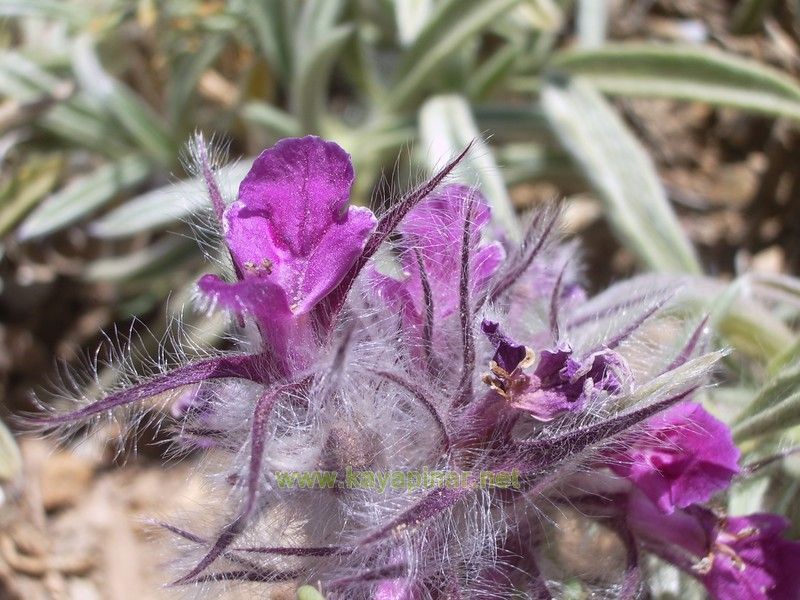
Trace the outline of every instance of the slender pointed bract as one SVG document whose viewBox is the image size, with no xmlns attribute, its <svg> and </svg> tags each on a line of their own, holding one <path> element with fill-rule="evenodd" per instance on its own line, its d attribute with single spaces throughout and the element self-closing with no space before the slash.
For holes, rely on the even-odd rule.
<svg viewBox="0 0 800 600">
<path fill-rule="evenodd" d="M 265 375 L 261 357 L 254 355 L 239 355 L 215 357 L 201 360 L 149 378 L 140 383 L 110 394 L 102 399 L 71 412 L 39 415 L 30 419 L 30 424 L 45 428 L 71 423 L 77 423 L 131 404 L 137 403 L 185 386 L 211 380 L 231 378 L 263 383 Z"/>
</svg>

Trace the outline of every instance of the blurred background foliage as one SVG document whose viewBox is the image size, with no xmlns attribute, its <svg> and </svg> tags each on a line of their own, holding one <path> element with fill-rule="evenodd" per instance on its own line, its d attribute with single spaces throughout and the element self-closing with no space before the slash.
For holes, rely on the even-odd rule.
<svg viewBox="0 0 800 600">
<path fill-rule="evenodd" d="M 800 81 L 800 2 L 796 0 L 149 0 L 0 0 L 0 312 L 0 365 L 6 413 L 25 407 L 25 393 L 53 371 L 53 357 L 70 362 L 102 341 L 101 331 L 141 320 L 153 334 L 133 342 L 146 355 L 190 296 L 196 276 L 207 268 L 191 235 L 191 215 L 207 209 L 203 188 L 181 165 L 182 148 L 195 130 L 223 141 L 234 160 L 218 172 L 230 198 L 256 153 L 281 137 L 314 133 L 337 141 L 352 154 L 358 175 L 354 202 L 381 206 L 472 140 L 479 140 L 457 177 L 480 186 L 493 206 L 494 225 L 513 238 L 517 233 L 516 211 L 565 197 L 567 234 L 581 239 L 587 262 L 587 282 L 594 291 L 622 276 L 648 270 L 694 275 L 682 316 L 709 314 L 715 344 L 731 348 L 720 384 L 706 394 L 710 408 L 733 424 L 746 464 L 764 462 L 730 497 L 731 511 L 775 510 L 791 515 L 800 534 L 800 464 L 791 454 L 800 437 L 800 338 L 796 327 L 800 299 L 800 209 Z M 218 338 L 220 324 L 191 311 L 183 317 L 199 344 Z M 0 435 L 0 478 L 13 479 L 21 462 L 12 438 Z"/>
</svg>

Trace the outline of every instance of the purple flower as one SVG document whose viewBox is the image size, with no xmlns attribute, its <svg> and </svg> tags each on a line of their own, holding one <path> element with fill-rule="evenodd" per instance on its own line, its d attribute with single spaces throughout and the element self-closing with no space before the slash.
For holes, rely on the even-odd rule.
<svg viewBox="0 0 800 600">
<path fill-rule="evenodd" d="M 665 513 L 697 503 L 706 501 L 716 492 L 727 487 L 738 472 L 739 451 L 734 444 L 728 427 L 712 416 L 700 404 L 688 402 L 680 404 L 648 421 L 639 437 L 625 450 L 615 454 L 609 465 L 614 472 L 630 480 L 653 502 Z"/>
<path fill-rule="evenodd" d="M 432 322 L 446 320 L 457 312 L 459 307 L 459 295 L 455 292 L 459 286 L 461 266 L 460 250 L 465 220 L 470 220 L 469 245 L 469 269 L 470 293 L 475 294 L 485 290 L 490 279 L 502 263 L 505 254 L 499 242 L 482 242 L 481 231 L 489 222 L 490 212 L 485 200 L 476 190 L 460 185 L 447 185 L 411 210 L 398 229 L 402 236 L 400 259 L 404 277 L 399 280 L 373 271 L 374 282 L 386 303 L 400 312 L 404 328 L 418 339 L 418 344 L 425 345 L 425 327 L 431 327 Z M 473 206 L 472 215 L 465 214 L 469 205 Z"/>
<path fill-rule="evenodd" d="M 630 499 L 628 521 L 634 533 L 649 549 L 697 578 L 716 600 L 797 600 L 800 596 L 800 580 L 797 576 L 800 565 L 800 543 L 786 540 L 782 537 L 788 526 L 788 520 L 775 514 L 757 513 L 742 517 L 725 517 L 697 504 L 665 515 L 643 494 L 634 493 Z"/>
<path fill-rule="evenodd" d="M 304 138 L 283 140 L 260 155 L 239 187 L 239 199 L 224 211 L 225 240 L 233 261 L 238 280 L 229 284 L 212 275 L 205 275 L 198 284 L 201 291 L 216 302 L 233 311 L 251 313 L 261 325 L 264 333 L 279 351 L 287 351 L 286 345 L 295 321 L 307 313 L 339 283 L 360 255 L 377 221 L 369 209 L 347 206 L 355 173 L 350 158 L 338 145 L 310 136 Z"/>
<path fill-rule="evenodd" d="M 583 360 L 575 360 L 572 349 L 567 345 L 542 350 L 536 355 L 534 351 L 512 341 L 500 331 L 499 323 L 483 320 L 482 330 L 496 349 L 490 365 L 491 373 L 484 376 L 484 380 L 495 392 L 508 399 L 511 406 L 525 411 L 540 421 L 549 421 L 564 413 L 582 410 L 587 402 L 595 398 L 598 393 L 617 394 L 622 390 L 620 377 L 628 373 L 628 368 L 623 358 L 614 351 L 606 350 L 595 352 Z M 536 363 L 532 373 L 525 373 L 524 370 Z"/>
</svg>

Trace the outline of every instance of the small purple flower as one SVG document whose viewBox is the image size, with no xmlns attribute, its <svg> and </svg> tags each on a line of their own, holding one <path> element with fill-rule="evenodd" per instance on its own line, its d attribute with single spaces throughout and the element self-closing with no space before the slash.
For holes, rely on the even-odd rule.
<svg viewBox="0 0 800 600">
<path fill-rule="evenodd" d="M 786 540 L 782 537 L 788 526 L 788 520 L 775 514 L 759 513 L 741 517 L 723 517 L 700 505 L 692 505 L 683 510 L 676 510 L 670 514 L 664 514 L 643 494 L 633 493 L 628 510 L 628 521 L 634 533 L 649 549 L 697 578 L 716 600 L 797 600 L 800 596 L 800 543 Z"/>
<path fill-rule="evenodd" d="M 616 394 L 622 391 L 620 377 L 629 372 L 623 357 L 611 350 L 598 351 L 581 361 L 575 359 L 571 348 L 565 344 L 552 349 L 541 350 L 537 356 L 533 350 L 512 341 L 500 331 L 499 323 L 484 320 L 481 326 L 483 331 L 496 349 L 490 367 L 491 373 L 484 376 L 484 381 L 493 390 L 508 400 L 511 406 L 525 411 L 540 421 L 549 421 L 566 412 L 580 411 L 599 393 Z M 535 363 L 532 374 L 523 372 Z"/>
<path fill-rule="evenodd" d="M 680 404 L 648 421 L 641 434 L 631 446 L 615 455 L 608 465 L 615 473 L 630 480 L 665 513 L 697 503 L 707 501 L 716 492 L 727 487 L 738 472 L 739 451 L 734 444 L 729 428 L 712 416 L 700 404 L 688 402 Z"/>
</svg>

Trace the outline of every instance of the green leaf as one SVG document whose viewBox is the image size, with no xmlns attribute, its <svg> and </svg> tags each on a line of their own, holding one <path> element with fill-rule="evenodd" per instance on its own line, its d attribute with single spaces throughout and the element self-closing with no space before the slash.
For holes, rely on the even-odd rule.
<svg viewBox="0 0 800 600">
<path fill-rule="evenodd" d="M 439 8 L 405 54 L 398 70 L 397 79 L 387 98 L 388 109 L 392 111 L 404 108 L 413 100 L 420 95 L 443 63 L 475 35 L 517 4 L 521 0 L 446 0 L 440 4 Z"/>
<path fill-rule="evenodd" d="M 406 47 L 412 44 L 421 32 L 425 24 L 431 17 L 433 10 L 433 4 L 432 0 L 392 0 L 397 31 L 398 38 L 402 46 Z"/>
<path fill-rule="evenodd" d="M 242 106 L 241 111 L 241 117 L 249 122 L 263 127 L 271 134 L 277 138 L 286 137 L 292 137 L 301 135 L 301 128 L 299 122 L 292 115 L 273 105 L 264 102 L 256 101 L 251 101 Z"/>
<path fill-rule="evenodd" d="M 152 167 L 150 162 L 139 156 L 130 156 L 116 162 L 99 167 L 92 174 L 76 179 L 60 191 L 48 198 L 23 222 L 18 231 L 19 238 L 25 240 L 49 234 L 75 222 L 109 202 L 119 193 L 140 183 L 150 175 Z"/>
<path fill-rule="evenodd" d="M 478 100 L 488 97 L 493 90 L 506 76 L 512 70 L 523 50 L 520 46 L 514 43 L 509 43 L 496 52 L 480 66 L 470 78 L 467 87 L 469 97 Z"/>
<path fill-rule="evenodd" d="M 322 117 L 327 113 L 326 102 L 331 70 L 335 61 L 354 29 L 352 25 L 342 25 L 327 32 L 319 41 L 300 57 L 296 71 L 292 80 L 290 99 L 292 111 L 297 117 L 303 132 L 321 133 Z"/>
<path fill-rule="evenodd" d="M 539 106 L 508 106 L 496 104 L 485 104 L 472 107 L 480 130 L 489 132 L 494 136 L 503 140 L 516 140 L 528 143 L 532 140 L 554 142 L 553 135 L 548 120 Z"/>
<path fill-rule="evenodd" d="M 673 45 L 631 44 L 606 45 L 596 50 L 566 50 L 553 56 L 550 65 L 552 69 L 583 77 L 604 93 L 627 96 L 662 97 L 696 101 L 800 120 L 800 87 L 796 80 L 757 62 L 723 53 L 713 49 Z"/>
<path fill-rule="evenodd" d="M 58 181 L 61 172 L 62 160 L 60 156 L 54 155 L 43 157 L 34 155 L 16 169 L 12 179 L 2 186 L 0 190 L 0 235 L 4 235 L 20 220 L 43 198 L 51 191 Z"/>
<path fill-rule="evenodd" d="M 796 425 L 800 424 L 800 389 L 793 393 L 777 401 L 772 405 L 752 416 L 746 418 L 734 425 L 732 429 L 734 439 L 738 444 L 757 437 L 780 432 Z"/>
<path fill-rule="evenodd" d="M 98 102 L 103 104 L 135 142 L 154 159 L 163 165 L 170 165 L 176 161 L 176 152 L 165 126 L 150 107 L 129 88 L 108 74 L 103 68 L 95 52 L 92 39 L 84 35 L 77 39 L 74 46 L 73 61 L 74 70 L 85 91 Z"/>
<path fill-rule="evenodd" d="M 651 268 L 663 271 L 699 273 L 700 267 L 693 250 L 670 206 L 653 164 L 645 151 L 612 108 L 587 82 L 577 79 L 562 85 L 549 83 L 542 92 L 542 105 L 556 135 L 578 164 L 604 204 L 608 218 L 616 232 L 626 246 L 633 251 L 642 262 Z"/>
<path fill-rule="evenodd" d="M 753 399 L 737 418 L 737 422 L 742 422 L 781 403 L 793 394 L 800 393 L 800 365 L 796 364 L 786 368 L 777 375 L 766 382 Z"/>
<path fill-rule="evenodd" d="M 9 483 L 13 482 L 21 477 L 23 464 L 21 453 L 14 437 L 4 423 L 0 420 L 0 482 Z"/>
<path fill-rule="evenodd" d="M 503 165 L 502 171 L 507 185 L 510 186 L 521 183 L 540 181 L 548 181 L 557 185 L 563 190 L 577 189 L 584 191 L 588 186 L 570 156 L 557 147 L 532 143 L 533 144 L 510 144 L 497 151 L 498 162 Z"/>
<path fill-rule="evenodd" d="M 315 588 L 309 585 L 305 585 L 298 588 L 297 593 L 297 600 L 324 600 L 324 596 Z"/>
<path fill-rule="evenodd" d="M 292 10 L 295 3 L 284 0 L 261 0 L 256 2 L 249 0 L 244 0 L 246 23 L 252 27 L 254 31 L 259 44 L 270 66 L 280 81 L 286 81 L 292 71 L 293 56 L 288 36 L 293 32 L 289 24 Z"/>
<path fill-rule="evenodd" d="M 0 0 L 0 16 L 30 16 L 43 17 L 78 24 L 85 22 L 90 11 L 82 10 L 74 4 L 63 0 Z"/>
<path fill-rule="evenodd" d="M 126 281 L 137 279 L 147 278 L 148 282 L 154 277 L 162 276 L 175 269 L 175 265 L 195 253 L 196 245 L 191 241 L 181 237 L 171 236 L 163 239 L 136 252 L 130 253 L 123 256 L 99 259 L 88 264 L 80 276 L 87 281 Z"/>
<path fill-rule="evenodd" d="M 474 145 L 472 149 L 454 171 L 453 178 L 468 185 L 473 185 L 476 174 L 479 181 L 479 188 L 488 200 L 492 210 L 492 219 L 498 225 L 513 239 L 518 239 L 520 234 L 519 223 L 507 192 L 505 183 L 495 162 L 489 147 L 481 138 L 470 109 L 469 104 L 463 96 L 455 95 L 433 97 L 423 105 L 420 111 L 420 135 L 430 171 L 434 171 L 441 161 L 459 153 L 472 141 Z"/>
<path fill-rule="evenodd" d="M 96 108 L 83 93 L 65 94 L 64 89 L 72 84 L 54 76 L 32 61 L 15 52 L 0 53 L 0 94 L 21 102 L 56 101 L 56 105 L 51 108 L 38 120 L 37 125 L 71 142 L 97 150 L 107 155 L 120 151 L 123 147 L 113 134 L 113 130 L 106 121 L 104 112 Z"/>
<path fill-rule="evenodd" d="M 175 61 L 170 73 L 167 103 L 167 112 L 170 122 L 175 123 L 188 116 L 184 114 L 186 110 L 186 106 L 196 90 L 197 84 L 204 71 L 214 62 L 224 48 L 227 36 L 220 34 L 207 36 L 198 52 L 189 54 Z"/>
<path fill-rule="evenodd" d="M 180 220 L 186 218 L 208 206 L 209 201 L 203 183 L 198 179 L 190 179 L 156 189 L 131 199 L 90 224 L 89 230 L 92 235 L 101 238 L 113 238 L 126 237 L 140 232 L 163 228 Z M 220 168 L 217 175 L 224 198 L 236 198 L 239 184 L 251 167 L 254 159 L 251 158 Z"/>
<path fill-rule="evenodd" d="M 576 22 L 578 33 L 578 38 L 580 47 L 585 49 L 601 47 L 605 43 L 609 5 L 608 7 L 608 0 L 578 0 Z"/>
</svg>

